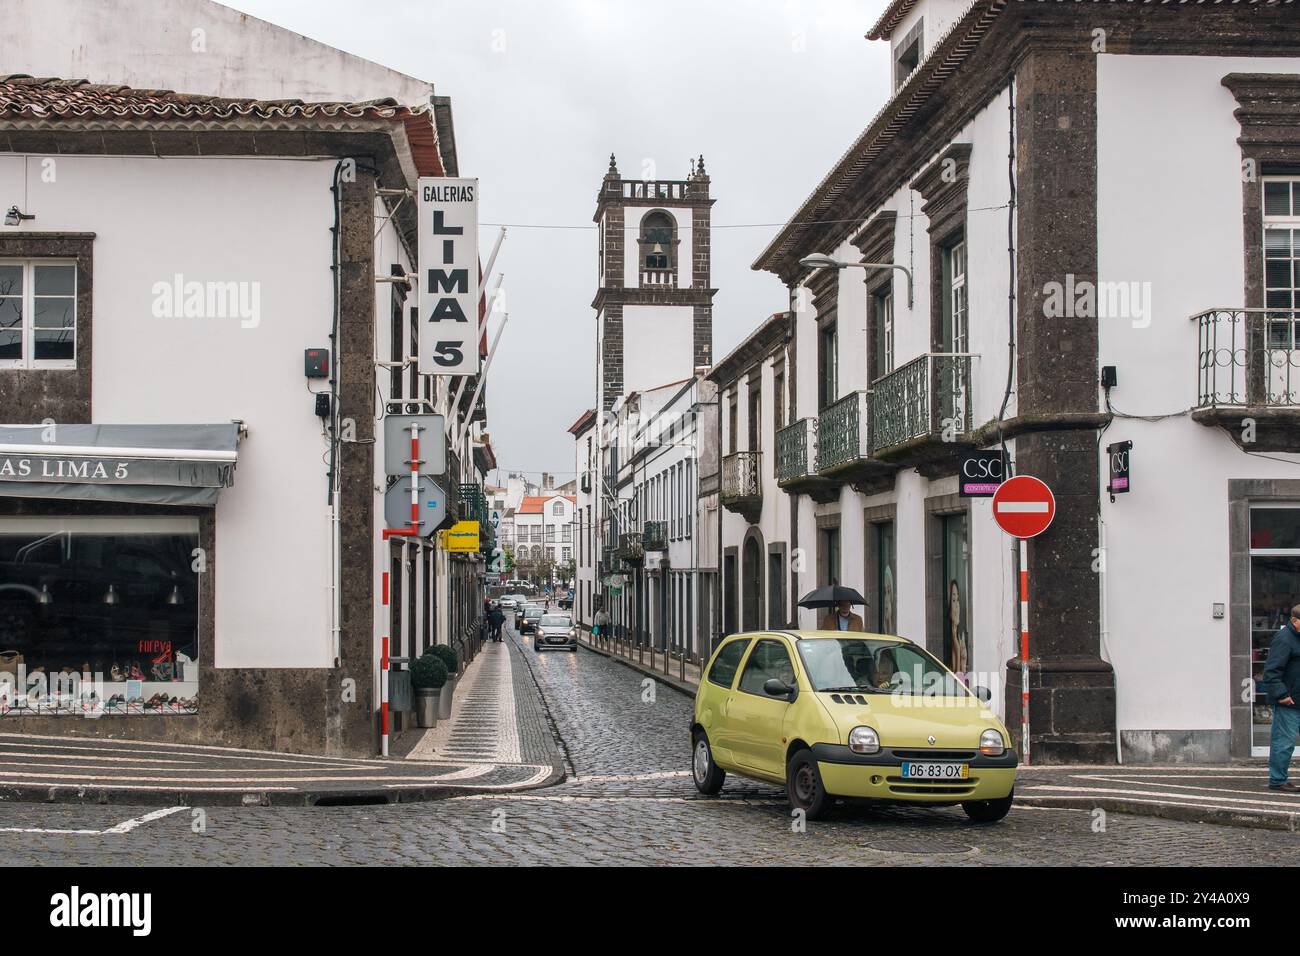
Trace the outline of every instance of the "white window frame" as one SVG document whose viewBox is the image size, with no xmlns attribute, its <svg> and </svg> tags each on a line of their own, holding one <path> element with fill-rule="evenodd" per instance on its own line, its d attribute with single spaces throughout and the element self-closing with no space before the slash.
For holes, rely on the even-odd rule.
<svg viewBox="0 0 1300 956">
<path fill-rule="evenodd" d="M 1296 197 L 1296 184 L 1300 184 L 1300 175 L 1269 175 L 1261 177 L 1260 188 L 1262 263 L 1263 273 L 1260 277 L 1263 291 L 1263 305 L 1268 310 L 1268 234 L 1270 230 L 1288 230 L 1293 234 L 1289 238 L 1292 243 L 1296 241 L 1295 236 L 1300 233 L 1300 201 Z M 1300 347 L 1300 332 L 1295 321 L 1284 319 L 1280 321 L 1269 321 L 1267 348 L 1289 351 Z M 1285 182 L 1291 185 L 1291 215 L 1268 214 L 1265 208 L 1265 195 L 1267 184 L 1274 182 Z M 1289 260 L 1292 264 L 1292 307 L 1286 311 L 1292 313 L 1291 319 L 1300 318 L 1294 313 L 1299 307 L 1295 301 L 1300 294 L 1294 279 L 1294 264 L 1300 257 L 1293 244 Z"/>
<path fill-rule="evenodd" d="M 23 269 L 21 338 L 22 344 L 22 357 L 18 359 L 0 359 L 0 369 L 40 369 L 71 370 L 77 367 L 78 280 L 76 271 L 77 259 L 36 257 L 38 258 L 0 258 L 0 266 L 19 266 Z M 35 266 L 69 266 L 73 268 L 72 316 L 73 355 L 71 359 L 46 359 L 38 360 L 34 357 L 36 337 L 35 314 Z M 42 296 L 42 298 L 70 298 L 66 296 Z"/>
<path fill-rule="evenodd" d="M 951 246 L 948 251 L 950 266 L 950 331 L 953 353 L 962 354 L 969 352 L 969 307 L 967 289 L 968 248 L 964 238 Z"/>
</svg>

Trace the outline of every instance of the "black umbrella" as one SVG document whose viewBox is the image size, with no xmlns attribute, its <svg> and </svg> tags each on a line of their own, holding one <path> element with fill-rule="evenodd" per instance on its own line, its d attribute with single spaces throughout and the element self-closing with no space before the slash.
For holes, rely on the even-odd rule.
<svg viewBox="0 0 1300 956">
<path fill-rule="evenodd" d="M 798 602 L 798 606 L 805 608 L 835 607 L 842 602 L 848 602 L 854 605 L 867 605 L 866 601 L 856 589 L 837 585 L 829 585 L 817 588 L 807 594 Z"/>
</svg>

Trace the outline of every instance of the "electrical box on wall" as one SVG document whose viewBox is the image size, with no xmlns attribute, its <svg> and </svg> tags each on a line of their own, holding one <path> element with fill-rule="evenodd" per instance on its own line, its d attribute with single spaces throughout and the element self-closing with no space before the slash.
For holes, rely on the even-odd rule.
<svg viewBox="0 0 1300 956">
<path fill-rule="evenodd" d="M 317 348 L 319 349 L 306 349 L 304 355 L 304 372 L 307 378 L 327 378 L 329 374 L 329 349 Z"/>
</svg>

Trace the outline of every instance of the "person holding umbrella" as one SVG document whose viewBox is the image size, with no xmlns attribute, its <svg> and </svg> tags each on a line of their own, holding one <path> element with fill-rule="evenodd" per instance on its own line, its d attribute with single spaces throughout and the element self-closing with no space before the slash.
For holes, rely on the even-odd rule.
<svg viewBox="0 0 1300 956">
<path fill-rule="evenodd" d="M 866 601 L 856 590 L 836 585 L 830 585 L 818 588 L 806 595 L 799 603 L 800 607 L 829 609 L 820 623 L 821 630 L 833 630 L 855 632 L 866 632 L 862 617 L 851 610 L 853 605 L 865 605 Z"/>
</svg>

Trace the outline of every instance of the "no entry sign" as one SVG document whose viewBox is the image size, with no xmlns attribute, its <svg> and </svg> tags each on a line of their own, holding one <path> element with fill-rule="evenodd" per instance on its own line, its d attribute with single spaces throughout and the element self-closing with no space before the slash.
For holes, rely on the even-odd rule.
<svg viewBox="0 0 1300 956">
<path fill-rule="evenodd" d="M 1034 476 L 1020 475 L 1007 480 L 1000 485 L 993 498 L 994 517 L 1000 527 L 1008 534 L 1023 539 L 1035 537 L 1047 529 L 1053 520 L 1056 506 L 1053 494 L 1047 484 Z"/>
</svg>

